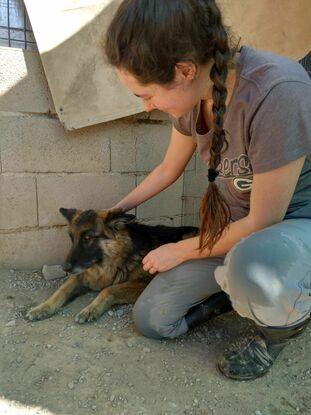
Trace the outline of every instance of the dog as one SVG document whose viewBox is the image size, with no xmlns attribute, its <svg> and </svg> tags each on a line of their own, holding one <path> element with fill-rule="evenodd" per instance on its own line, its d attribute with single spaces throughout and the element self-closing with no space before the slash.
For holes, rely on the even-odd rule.
<svg viewBox="0 0 311 415">
<path fill-rule="evenodd" d="M 84 293 L 89 290 L 99 291 L 97 297 L 75 317 L 75 321 L 80 324 L 96 320 L 114 304 L 133 304 L 154 276 L 145 271 L 142 266 L 142 259 L 150 251 L 164 244 L 175 242 L 198 235 L 198 228 L 189 226 L 172 227 L 160 225 L 154 226 L 144 224 L 137 221 L 134 215 L 127 214 L 117 209 L 104 211 L 68 209 L 60 208 L 60 212 L 67 220 L 69 224 L 69 235 L 72 242 L 72 246 L 63 269 L 71 275 L 64 284 L 48 299 L 40 305 L 30 310 L 26 316 L 30 321 L 40 320 L 50 317 L 67 302 L 75 297 Z"/>
</svg>

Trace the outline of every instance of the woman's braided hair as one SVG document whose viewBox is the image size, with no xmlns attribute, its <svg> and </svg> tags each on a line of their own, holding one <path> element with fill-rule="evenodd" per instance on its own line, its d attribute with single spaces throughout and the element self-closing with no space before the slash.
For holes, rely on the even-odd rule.
<svg viewBox="0 0 311 415">
<path fill-rule="evenodd" d="M 233 63 L 234 50 L 230 48 L 227 31 L 223 25 L 221 13 L 214 0 L 124 0 L 119 7 L 108 28 L 105 40 L 105 52 L 110 64 L 118 68 L 123 68 L 136 77 L 141 84 L 155 83 L 165 85 L 173 84 L 175 73 L 175 66 L 178 62 L 188 60 L 193 62 L 197 65 L 204 65 L 213 60 L 213 64 L 210 71 L 210 78 L 213 83 L 213 104 L 212 108 L 214 128 L 210 150 L 210 159 L 208 173 L 209 185 L 200 207 L 201 222 L 200 235 L 200 251 L 207 247 L 211 249 L 220 238 L 223 232 L 230 222 L 230 209 L 228 204 L 215 183 L 221 158 L 221 153 L 227 144 L 223 124 L 226 107 L 227 88 L 225 84 L 229 68 Z"/>
</svg>

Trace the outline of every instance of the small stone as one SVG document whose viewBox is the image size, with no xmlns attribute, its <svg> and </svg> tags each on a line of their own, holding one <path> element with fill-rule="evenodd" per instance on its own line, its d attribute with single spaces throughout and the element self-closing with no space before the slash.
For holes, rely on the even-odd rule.
<svg viewBox="0 0 311 415">
<path fill-rule="evenodd" d="M 68 388 L 72 390 L 74 387 L 74 382 L 70 382 L 69 384 L 68 382 Z"/>
<path fill-rule="evenodd" d="M 52 346 L 51 344 L 47 344 L 46 346 L 49 350 L 50 348 L 51 350 Z"/>
<path fill-rule="evenodd" d="M 256 410 L 255 413 L 255 415 L 263 415 L 261 411 L 260 410 Z"/>
<path fill-rule="evenodd" d="M 113 315 L 114 317 L 114 314 L 112 310 L 109 310 L 108 313 L 108 315 L 112 317 Z"/>
<path fill-rule="evenodd" d="M 21 363 L 22 362 L 22 358 L 20 356 L 18 357 L 17 357 L 16 361 L 17 363 Z"/>
<path fill-rule="evenodd" d="M 146 347 L 144 347 L 143 350 L 143 352 L 148 353 L 152 352 L 151 351 L 150 348 Z"/>
<path fill-rule="evenodd" d="M 131 348 L 132 346 L 133 348 L 133 343 L 129 340 L 127 341 L 126 342 L 127 346 Z"/>
<path fill-rule="evenodd" d="M 12 269 L 10 269 L 10 273 L 13 274 L 14 274 L 15 271 Z"/>
<path fill-rule="evenodd" d="M 42 272 L 44 279 L 48 281 L 51 280 L 62 278 L 66 276 L 66 274 L 61 265 L 44 265 L 42 269 Z"/>
<path fill-rule="evenodd" d="M 16 319 L 12 320 L 7 323 L 6 322 L 6 327 L 9 327 L 17 325 L 16 324 L 16 320 L 14 320 Z"/>
</svg>

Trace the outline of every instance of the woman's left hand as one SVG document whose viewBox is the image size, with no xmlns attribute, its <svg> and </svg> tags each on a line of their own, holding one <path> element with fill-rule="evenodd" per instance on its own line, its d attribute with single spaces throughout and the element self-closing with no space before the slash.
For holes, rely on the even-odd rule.
<svg viewBox="0 0 311 415">
<path fill-rule="evenodd" d="M 161 272 L 169 270 L 175 267 L 185 261 L 180 254 L 177 243 L 170 243 L 161 246 L 151 251 L 144 257 L 142 261 L 143 265 L 143 269 L 151 274 L 153 274 L 157 272 Z"/>
</svg>

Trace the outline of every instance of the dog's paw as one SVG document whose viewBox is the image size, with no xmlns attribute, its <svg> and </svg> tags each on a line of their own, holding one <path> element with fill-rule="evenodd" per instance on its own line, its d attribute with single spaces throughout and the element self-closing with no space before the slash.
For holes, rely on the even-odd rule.
<svg viewBox="0 0 311 415">
<path fill-rule="evenodd" d="M 88 322 L 91 322 L 97 320 L 99 317 L 100 316 L 97 310 L 98 309 L 96 309 L 92 307 L 85 307 L 81 312 L 77 314 L 75 318 L 75 322 L 81 324 Z"/>
<path fill-rule="evenodd" d="M 43 320 L 49 317 L 53 314 L 53 312 L 49 306 L 45 304 L 42 304 L 38 306 L 33 308 L 34 309 L 29 310 L 27 314 L 26 313 L 26 318 L 31 321 Z"/>
</svg>

